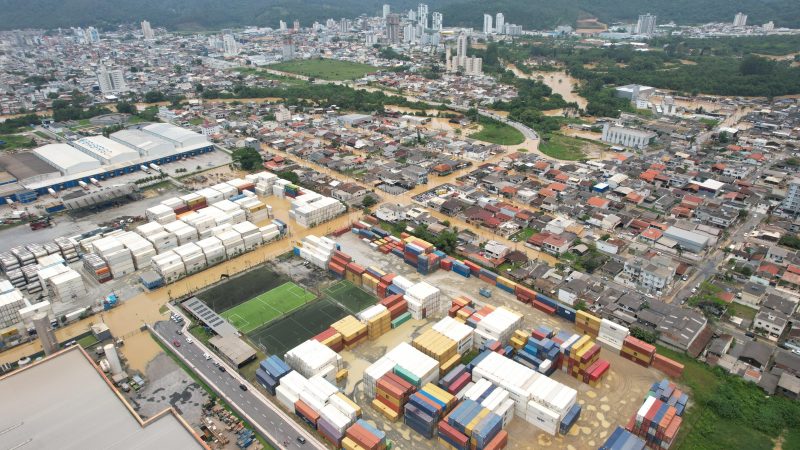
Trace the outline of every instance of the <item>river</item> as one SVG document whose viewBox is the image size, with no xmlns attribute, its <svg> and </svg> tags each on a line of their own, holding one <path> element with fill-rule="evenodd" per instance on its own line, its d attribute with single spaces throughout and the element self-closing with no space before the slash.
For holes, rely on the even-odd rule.
<svg viewBox="0 0 800 450">
<path fill-rule="evenodd" d="M 513 64 L 509 64 L 505 67 L 512 71 L 517 77 L 537 80 L 540 76 L 542 82 L 553 90 L 553 92 L 560 94 L 567 102 L 576 102 L 581 109 L 585 109 L 587 105 L 587 100 L 573 91 L 578 88 L 580 81 L 563 71 L 534 71 L 529 74 L 523 72 Z"/>
</svg>

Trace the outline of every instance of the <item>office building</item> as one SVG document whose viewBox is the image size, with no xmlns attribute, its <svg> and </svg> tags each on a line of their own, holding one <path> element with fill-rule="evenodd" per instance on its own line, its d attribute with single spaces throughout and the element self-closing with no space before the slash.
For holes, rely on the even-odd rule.
<svg viewBox="0 0 800 450">
<path fill-rule="evenodd" d="M 738 12 L 735 16 L 734 18 L 733 25 L 736 27 L 745 27 L 746 25 L 748 16 L 742 12 Z"/>
<path fill-rule="evenodd" d="M 657 135 L 653 132 L 619 126 L 612 126 L 607 123 L 603 126 L 602 141 L 613 144 L 617 144 L 638 149 L 645 149 Z"/>
<path fill-rule="evenodd" d="M 293 25 L 293 29 L 295 32 L 300 31 L 300 24 L 299 20 L 295 19 Z"/>
<path fill-rule="evenodd" d="M 391 8 L 389 4 L 384 4 L 382 11 L 384 20 L 385 19 L 388 17 L 391 12 Z"/>
<path fill-rule="evenodd" d="M 339 22 L 339 31 L 343 33 L 349 32 L 352 27 L 352 21 L 349 19 L 345 18 L 341 18 Z"/>
<path fill-rule="evenodd" d="M 229 33 L 225 33 L 222 40 L 223 44 L 223 52 L 226 57 L 234 56 L 238 55 L 239 51 L 239 46 L 233 34 Z"/>
<path fill-rule="evenodd" d="M 143 36 L 145 40 L 153 40 L 154 38 L 154 32 L 150 25 L 149 21 L 146 20 L 141 22 L 141 29 Z"/>
<path fill-rule="evenodd" d="M 423 3 L 418 4 L 417 17 L 417 22 L 422 25 L 424 29 L 428 29 L 428 5 Z"/>
<path fill-rule="evenodd" d="M 800 214 L 800 178 L 795 177 L 789 182 L 786 195 L 781 204 L 781 208 L 784 212 L 793 216 Z"/>
<path fill-rule="evenodd" d="M 396 44 L 400 43 L 400 14 L 392 13 L 387 16 L 387 39 L 390 44 Z"/>
<path fill-rule="evenodd" d="M 97 75 L 98 82 L 100 89 L 103 94 L 114 94 L 126 92 L 129 90 L 124 78 L 124 73 L 119 69 L 109 69 L 105 67 L 101 67 L 101 68 Z"/>
<path fill-rule="evenodd" d="M 505 27 L 504 14 L 500 12 L 499 11 L 496 15 L 495 20 L 495 32 L 498 34 L 505 34 Z"/>
<path fill-rule="evenodd" d="M 432 20 L 432 23 L 431 28 L 434 30 L 438 31 L 442 31 L 443 27 L 443 15 L 439 12 L 433 12 L 431 16 Z"/>
<path fill-rule="evenodd" d="M 478 76 L 482 75 L 482 58 L 476 57 L 467 57 L 468 38 L 465 32 L 461 32 L 458 37 L 456 43 L 456 53 L 455 57 L 452 56 L 450 47 L 446 47 L 446 71 L 452 73 L 462 71 L 465 75 Z"/>
<path fill-rule="evenodd" d="M 656 23 L 657 15 L 648 14 L 640 15 L 637 22 L 635 29 L 635 34 L 646 35 L 651 36 L 655 31 L 656 27 Z"/>
<path fill-rule="evenodd" d="M 484 34 L 488 34 L 492 33 L 493 30 L 492 25 L 492 16 L 488 14 L 484 14 L 483 27 L 483 32 Z"/>
</svg>

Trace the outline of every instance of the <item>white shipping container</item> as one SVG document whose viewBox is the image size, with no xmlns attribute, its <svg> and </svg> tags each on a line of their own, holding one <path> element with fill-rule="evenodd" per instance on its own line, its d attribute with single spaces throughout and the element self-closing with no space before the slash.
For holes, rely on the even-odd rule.
<svg viewBox="0 0 800 450">
<path fill-rule="evenodd" d="M 533 401 L 530 401 L 525 415 L 525 420 L 529 423 L 554 436 L 556 435 L 560 421 L 558 414 L 539 404 Z"/>
</svg>

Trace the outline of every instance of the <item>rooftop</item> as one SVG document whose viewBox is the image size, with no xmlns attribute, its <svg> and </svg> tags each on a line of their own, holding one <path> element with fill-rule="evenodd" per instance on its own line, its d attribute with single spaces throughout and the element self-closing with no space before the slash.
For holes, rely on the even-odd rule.
<svg viewBox="0 0 800 450">
<path fill-rule="evenodd" d="M 173 409 L 168 409 L 144 421 L 139 417 L 98 368 L 77 345 L 0 378 L 0 395 L 5 405 L 0 412 L 0 423 L 5 424 L 2 439 L 5 448 L 57 448 L 65 449 L 112 448 L 116 450 L 143 450 L 155 448 L 190 449 L 208 448 Z"/>
</svg>

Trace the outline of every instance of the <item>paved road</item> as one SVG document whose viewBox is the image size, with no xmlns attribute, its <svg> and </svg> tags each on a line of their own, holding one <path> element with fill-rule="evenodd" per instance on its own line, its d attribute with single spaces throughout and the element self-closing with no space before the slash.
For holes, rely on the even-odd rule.
<svg viewBox="0 0 800 450">
<path fill-rule="evenodd" d="M 182 327 L 169 320 L 157 322 L 153 325 L 153 330 L 168 343 L 172 350 L 177 354 L 223 398 L 256 427 L 258 432 L 267 438 L 276 448 L 287 449 L 314 449 L 325 450 L 325 446 L 318 442 L 317 438 L 300 425 L 295 422 L 276 406 L 269 401 L 248 382 L 239 376 L 234 369 L 215 356 L 208 360 L 204 357 L 205 350 L 195 340 L 191 345 L 187 341 L 188 334 L 178 335 L 177 331 Z M 212 363 L 216 360 L 226 367 L 226 371 L 222 372 Z M 297 436 L 304 436 L 307 442 L 301 445 L 297 440 Z M 240 383 L 248 387 L 247 391 L 241 390 Z M 177 348 L 172 342 L 177 340 L 181 345 Z"/>
</svg>

